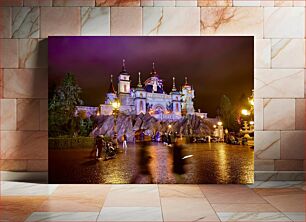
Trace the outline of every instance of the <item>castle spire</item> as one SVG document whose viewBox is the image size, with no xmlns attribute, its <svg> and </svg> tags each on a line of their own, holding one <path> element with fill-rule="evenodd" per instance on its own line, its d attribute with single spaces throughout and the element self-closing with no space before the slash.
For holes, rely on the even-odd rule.
<svg viewBox="0 0 306 222">
<path fill-rule="evenodd" d="M 141 78 L 141 74 L 139 71 L 138 76 L 138 83 L 137 87 L 142 88 Z"/>
<path fill-rule="evenodd" d="M 175 81 L 175 77 L 173 77 L 173 86 L 172 91 L 175 92 L 176 90 Z"/>
<path fill-rule="evenodd" d="M 152 70 L 151 75 L 155 76 L 156 75 L 155 64 L 153 61 L 152 66 Z"/>
<path fill-rule="evenodd" d="M 122 64 L 122 71 L 125 72 L 126 72 L 125 61 L 125 59 L 123 59 Z"/>
<path fill-rule="evenodd" d="M 110 81 L 110 85 L 108 91 L 108 93 L 112 93 L 116 94 L 113 83 L 113 76 L 111 73 L 111 75 L 110 78 L 111 76 Z"/>
</svg>

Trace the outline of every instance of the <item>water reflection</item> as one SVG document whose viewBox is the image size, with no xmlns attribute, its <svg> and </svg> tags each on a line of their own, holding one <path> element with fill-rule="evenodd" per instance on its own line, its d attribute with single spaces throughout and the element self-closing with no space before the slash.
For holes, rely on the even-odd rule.
<svg viewBox="0 0 306 222">
<path fill-rule="evenodd" d="M 149 174 L 139 176 L 137 183 L 240 183 L 252 183 L 254 180 L 253 176 L 254 170 L 253 150 L 246 146 L 229 145 L 220 143 L 213 143 L 209 144 L 186 144 L 181 155 L 186 156 L 191 156 L 185 160 L 184 174 L 181 174 L 180 180 L 176 179 L 173 173 L 173 147 L 165 146 L 161 144 L 152 144 L 147 147 L 146 151 L 151 158 L 148 164 L 149 173 L 153 176 L 151 180 Z M 49 183 L 131 183 L 139 171 L 139 157 L 144 154 L 137 155 L 141 148 L 137 145 L 129 144 L 128 149 L 126 153 L 119 153 L 116 158 L 105 161 L 92 161 L 89 157 L 90 150 L 85 149 L 67 150 L 49 150 Z"/>
</svg>

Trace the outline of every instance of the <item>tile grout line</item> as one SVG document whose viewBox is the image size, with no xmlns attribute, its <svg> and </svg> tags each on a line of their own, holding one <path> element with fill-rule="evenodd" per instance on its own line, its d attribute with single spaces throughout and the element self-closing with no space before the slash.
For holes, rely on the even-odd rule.
<svg viewBox="0 0 306 222">
<path fill-rule="evenodd" d="M 203 196 L 207 201 L 215 213 L 215 214 L 219 220 L 221 222 L 222 222 L 222 221 L 218 214 L 214 208 L 209 200 L 204 193 L 200 187 L 200 186 L 198 183 L 197 185 L 201 192 Z"/>
<path fill-rule="evenodd" d="M 105 199 L 98 214 L 96 220 L 97 222 L 99 218 L 102 210 L 103 208 L 108 195 L 109 195 L 110 192 L 113 185 L 114 184 L 112 184 L 109 189 L 109 192 L 108 190 L 106 197 L 105 195 Z"/>
<path fill-rule="evenodd" d="M 159 184 L 156 184 L 158 189 L 159 200 L 160 204 L 160 208 L 161 212 L 162 220 L 164 222 L 164 219 L 162 206 L 160 193 Z"/>
</svg>

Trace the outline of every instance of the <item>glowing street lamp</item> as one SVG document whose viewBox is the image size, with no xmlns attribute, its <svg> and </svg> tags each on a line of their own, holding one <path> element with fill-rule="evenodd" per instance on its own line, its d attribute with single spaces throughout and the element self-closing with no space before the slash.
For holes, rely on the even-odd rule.
<svg viewBox="0 0 306 222">
<path fill-rule="evenodd" d="M 111 104 L 113 109 L 114 121 L 114 133 L 117 134 L 116 129 L 117 122 L 117 118 L 119 113 L 119 109 L 121 105 L 119 100 L 117 97 Z"/>
<path fill-rule="evenodd" d="M 223 123 L 220 121 L 218 122 L 217 123 L 218 126 L 222 126 Z"/>
<path fill-rule="evenodd" d="M 218 126 L 214 125 L 213 124 L 213 128 L 216 128 Z"/>
<path fill-rule="evenodd" d="M 254 121 L 250 121 L 250 123 L 249 121 L 250 125 L 254 125 Z"/>
<path fill-rule="evenodd" d="M 242 109 L 241 112 L 241 114 L 246 116 L 250 115 L 249 111 L 246 109 Z"/>
</svg>

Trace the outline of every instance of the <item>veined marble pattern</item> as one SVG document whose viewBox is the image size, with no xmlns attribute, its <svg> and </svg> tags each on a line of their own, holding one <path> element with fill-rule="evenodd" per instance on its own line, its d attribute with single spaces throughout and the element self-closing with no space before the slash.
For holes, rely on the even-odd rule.
<svg viewBox="0 0 306 222">
<path fill-rule="evenodd" d="M 254 99 L 254 118 L 255 124 L 254 126 L 255 130 L 263 130 L 263 99 Z"/>
<path fill-rule="evenodd" d="M 12 37 L 15 38 L 38 38 L 39 36 L 39 8 L 37 7 L 13 7 L 12 12 Z"/>
<path fill-rule="evenodd" d="M 19 42 L 19 67 L 22 68 L 46 68 L 48 67 L 47 54 L 47 40 L 31 39 L 20 39 Z"/>
<path fill-rule="evenodd" d="M 293 99 L 264 99 L 264 130 L 291 130 L 295 129 L 295 100 Z"/>
<path fill-rule="evenodd" d="M 1 99 L 0 102 L 0 117 L 1 115 L 0 128 L 2 130 L 16 130 L 16 108 L 16 100 L 14 99 Z"/>
<path fill-rule="evenodd" d="M 233 1 L 231 0 L 198 0 L 198 6 L 203 6 L 207 7 L 212 6 L 210 7 L 215 6 L 221 6 L 219 7 L 225 6 L 223 7 L 231 6 L 233 5 Z"/>
<path fill-rule="evenodd" d="M 262 38 L 263 34 L 263 9 L 259 7 L 201 7 L 201 34 L 204 35 L 253 35 L 257 38 Z"/>
<path fill-rule="evenodd" d="M 200 8 L 194 7 L 143 7 L 143 34 L 146 35 L 200 35 Z"/>
<path fill-rule="evenodd" d="M 264 7 L 264 37 L 267 38 L 304 38 L 305 34 L 305 12 L 304 8 L 298 7 Z"/>
<path fill-rule="evenodd" d="M 248 187 L 253 189 L 254 188 L 298 188 L 303 189 L 304 185 L 304 181 L 255 181 L 254 184 L 250 185 L 247 185 Z"/>
<path fill-rule="evenodd" d="M 303 39 L 272 39 L 272 67 L 279 68 L 304 68 L 305 66 L 305 40 Z"/>
<path fill-rule="evenodd" d="M 82 7 L 81 10 L 81 35 L 110 35 L 110 8 L 108 7 Z"/>
<path fill-rule="evenodd" d="M 304 98 L 304 69 L 257 69 L 255 73 L 255 81 L 254 86 L 255 84 L 254 97 L 257 98 Z M 290 86 L 294 85 L 294 87 L 287 87 Z"/>
<path fill-rule="evenodd" d="M 278 131 L 256 131 L 255 134 L 254 142 L 255 146 L 254 153 L 255 159 L 280 159 L 280 132 Z"/>
</svg>

